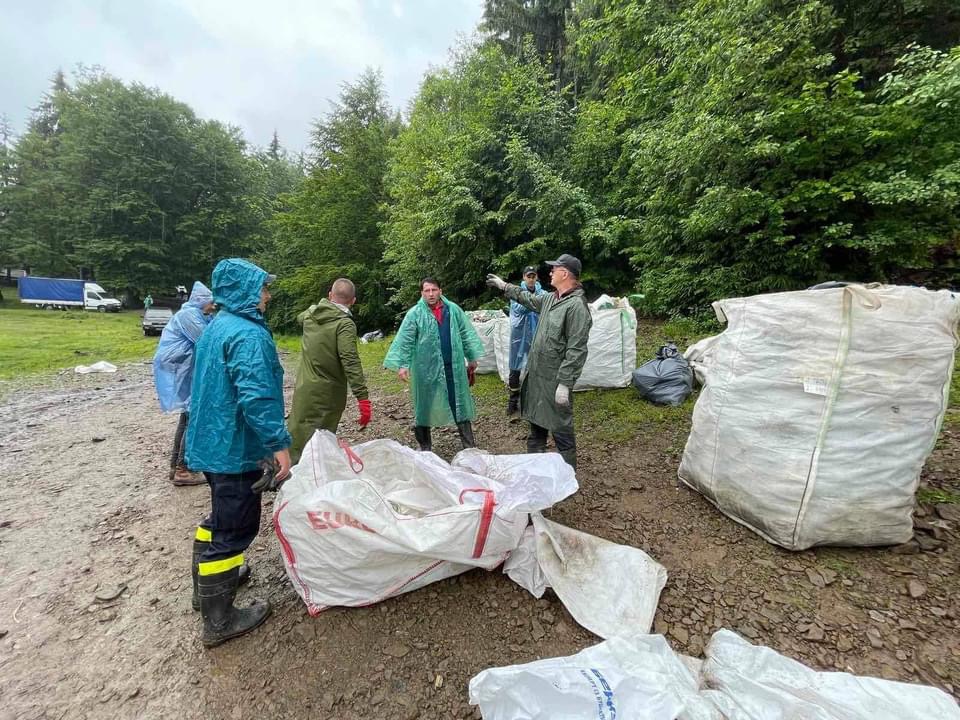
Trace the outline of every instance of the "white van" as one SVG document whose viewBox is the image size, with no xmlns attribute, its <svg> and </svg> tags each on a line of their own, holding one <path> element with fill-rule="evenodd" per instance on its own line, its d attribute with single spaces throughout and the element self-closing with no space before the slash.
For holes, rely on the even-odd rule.
<svg viewBox="0 0 960 720">
<path fill-rule="evenodd" d="M 96 283 L 84 282 L 84 309 L 89 310 L 96 310 L 102 312 L 120 312 L 122 303 L 118 300 L 109 296 L 109 293 Z"/>
</svg>

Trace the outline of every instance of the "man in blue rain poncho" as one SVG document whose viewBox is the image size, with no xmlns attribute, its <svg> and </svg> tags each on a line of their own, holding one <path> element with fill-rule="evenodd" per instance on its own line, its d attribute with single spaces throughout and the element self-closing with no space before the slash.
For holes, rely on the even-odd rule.
<svg viewBox="0 0 960 720">
<path fill-rule="evenodd" d="M 274 278 L 257 266 L 239 258 L 219 261 L 212 275 L 213 298 L 220 310 L 197 344 L 186 458 L 189 468 L 203 471 L 211 488 L 212 514 L 196 530 L 194 549 L 194 566 L 197 592 L 203 619 L 202 643 L 210 648 L 258 627 L 272 611 L 268 602 L 258 602 L 242 610 L 233 605 L 245 551 L 259 531 L 261 508 L 260 483 L 264 473 L 260 462 L 268 458 L 276 464 L 276 481 L 282 481 L 289 475 L 291 438 L 284 423 L 283 372 L 272 336 L 266 326 L 263 313 L 271 296 L 267 286 Z"/>
<path fill-rule="evenodd" d="M 509 317 L 511 330 L 510 339 L 509 368 L 510 372 L 508 382 L 509 396 L 507 408 L 507 416 L 517 415 L 519 411 L 520 390 L 521 386 L 520 380 L 522 372 L 526 368 L 528 354 L 535 334 L 540 314 L 515 300 L 511 300 Z M 545 293 L 538 280 L 538 274 L 536 266 L 528 266 L 523 269 L 523 283 L 521 287 L 534 295 L 541 295 Z"/>
<path fill-rule="evenodd" d="M 471 422 L 475 416 L 475 406 L 469 387 L 471 377 L 483 352 L 482 342 L 472 324 L 459 306 L 443 297 L 439 283 L 431 278 L 425 278 L 420 282 L 421 300 L 407 312 L 384 360 L 384 367 L 397 371 L 402 382 L 410 381 L 415 417 L 414 433 L 420 450 L 432 451 L 431 427 L 457 424 L 463 448 L 476 446 Z"/>
<path fill-rule="evenodd" d="M 181 411 L 180 418 L 175 435 L 169 479 L 177 486 L 202 484 L 206 482 L 203 478 L 189 471 L 184 461 L 185 444 L 184 437 L 189 420 L 190 398 L 192 386 L 195 345 L 208 324 L 215 307 L 211 291 L 199 280 L 193 286 L 189 299 L 164 327 L 153 361 L 155 385 L 161 410 L 165 412 Z"/>
</svg>

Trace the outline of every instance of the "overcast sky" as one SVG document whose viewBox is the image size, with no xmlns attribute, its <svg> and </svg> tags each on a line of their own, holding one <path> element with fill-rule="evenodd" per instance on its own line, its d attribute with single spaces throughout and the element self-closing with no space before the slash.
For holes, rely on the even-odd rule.
<svg viewBox="0 0 960 720">
<path fill-rule="evenodd" d="M 444 65 L 459 36 L 472 34 L 482 14 L 482 0 L 0 0 L 0 114 L 7 114 L 17 134 L 25 128 L 31 106 L 36 106 L 58 67 L 69 74 L 78 63 L 103 66 L 113 76 L 154 86 L 191 106 L 201 117 L 220 120 L 241 127 L 249 143 L 266 146 L 276 127 L 282 144 L 295 152 L 306 147 L 310 122 L 329 110 L 329 100 L 336 99 L 342 83 L 353 81 L 366 66 L 381 68 L 391 105 L 404 110 L 430 66 Z"/>
</svg>

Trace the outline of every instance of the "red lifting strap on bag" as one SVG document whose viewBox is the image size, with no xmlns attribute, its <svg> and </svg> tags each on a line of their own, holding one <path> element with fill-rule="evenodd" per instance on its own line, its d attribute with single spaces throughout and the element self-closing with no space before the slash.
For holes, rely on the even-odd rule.
<svg viewBox="0 0 960 720">
<path fill-rule="evenodd" d="M 358 474 L 365 468 L 362 460 L 352 449 L 347 441 L 343 439 L 338 439 L 338 444 L 345 452 L 350 466 L 354 473 Z"/>
<path fill-rule="evenodd" d="M 462 505 L 464 493 L 484 493 L 484 500 L 481 512 L 481 516 L 472 558 L 478 558 L 482 555 L 489 531 L 490 524 L 493 516 L 494 508 L 496 504 L 493 491 L 488 489 L 480 488 L 475 488 L 471 489 L 464 489 L 460 494 L 459 501 Z"/>
</svg>

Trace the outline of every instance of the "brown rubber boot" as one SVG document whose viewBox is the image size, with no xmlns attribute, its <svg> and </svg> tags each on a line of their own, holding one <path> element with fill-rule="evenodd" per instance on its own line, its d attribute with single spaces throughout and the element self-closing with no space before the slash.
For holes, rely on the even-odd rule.
<svg viewBox="0 0 960 720">
<path fill-rule="evenodd" d="M 174 471 L 172 479 L 173 486 L 191 486 L 205 484 L 206 481 L 202 474 L 192 472 L 183 465 L 178 465 Z"/>
</svg>

